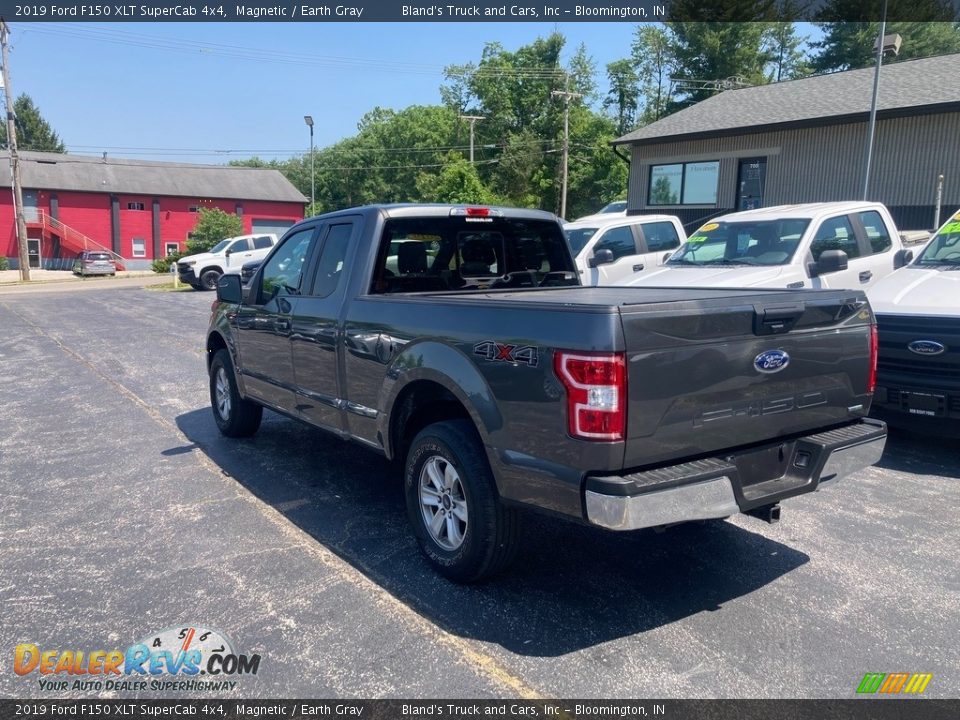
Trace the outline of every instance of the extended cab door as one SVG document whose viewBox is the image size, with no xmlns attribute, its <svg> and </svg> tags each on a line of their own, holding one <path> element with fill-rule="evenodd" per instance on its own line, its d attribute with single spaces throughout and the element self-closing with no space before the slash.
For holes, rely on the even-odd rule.
<svg viewBox="0 0 960 720">
<path fill-rule="evenodd" d="M 636 226 L 640 237 L 642 249 L 642 269 L 634 272 L 644 272 L 661 266 L 680 245 L 686 239 L 682 227 L 669 220 L 664 220 L 644 223 Z"/>
<path fill-rule="evenodd" d="M 319 234 L 317 260 L 308 285 L 299 299 L 292 320 L 291 348 L 295 382 L 296 408 L 299 415 L 313 424 L 337 431 L 346 431 L 348 427 L 344 413 L 346 392 L 341 383 L 342 330 L 343 326 L 342 312 L 349 276 L 348 257 L 355 242 L 353 238 L 360 224 L 358 220 L 350 217 L 336 220 L 321 227 Z"/>
<path fill-rule="evenodd" d="M 600 229 L 593 241 L 593 248 L 588 257 L 603 249 L 611 250 L 614 258 L 614 262 L 599 265 L 595 268 L 587 268 L 592 285 L 611 285 L 629 278 L 643 269 L 644 262 L 635 227 L 630 225 L 620 225 Z"/>
<path fill-rule="evenodd" d="M 859 238 L 850 215 L 844 214 L 822 220 L 814 232 L 810 246 L 810 252 L 813 262 L 817 261 L 822 253 L 827 250 L 841 250 L 847 254 L 848 269 L 829 273 L 812 278 L 811 285 L 814 289 L 827 288 L 857 289 L 866 287 L 871 279 L 869 259 L 865 258 Z"/>
<path fill-rule="evenodd" d="M 876 210 L 866 210 L 853 213 L 854 226 L 860 236 L 860 243 L 863 256 L 863 264 L 858 276 L 860 283 L 857 287 L 865 289 L 895 270 L 895 257 L 901 246 L 899 237 L 891 228 L 891 224 Z"/>
<path fill-rule="evenodd" d="M 314 246 L 316 226 L 309 226 L 287 235 L 254 278 L 249 293 L 249 301 L 240 305 L 236 320 L 238 349 L 246 393 L 270 406 L 292 412 L 294 408 L 294 378 L 290 344 L 292 319 L 304 282 L 304 269 L 309 266 L 309 258 Z"/>
</svg>

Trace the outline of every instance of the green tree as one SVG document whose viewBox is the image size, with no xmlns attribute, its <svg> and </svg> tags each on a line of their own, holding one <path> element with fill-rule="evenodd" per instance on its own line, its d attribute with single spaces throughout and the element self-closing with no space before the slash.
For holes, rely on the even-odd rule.
<svg viewBox="0 0 960 720">
<path fill-rule="evenodd" d="M 497 197 L 481 182 L 474 165 L 457 153 L 451 152 L 446 157 L 446 163 L 439 173 L 421 173 L 417 181 L 417 188 L 423 200 L 428 202 L 481 204 L 485 205 L 498 204 Z"/>
<path fill-rule="evenodd" d="M 776 82 L 803 77 L 812 73 L 805 51 L 806 36 L 800 36 L 797 31 L 795 23 L 791 22 L 778 21 L 771 24 L 763 41 L 763 48 L 768 57 L 768 76 L 771 81 Z"/>
<path fill-rule="evenodd" d="M 639 88 L 639 77 L 630 60 L 622 59 L 610 63 L 606 66 L 609 88 L 607 95 L 603 101 L 603 107 L 607 110 L 612 110 L 616 125 L 616 135 L 624 135 L 632 129 L 635 123 L 638 102 L 640 93 Z"/>
<path fill-rule="evenodd" d="M 810 63 L 816 72 L 830 72 L 867 67 L 873 65 L 876 57 L 875 44 L 879 32 L 880 22 L 829 22 L 817 24 L 824 32 L 823 39 L 811 44 L 817 52 Z M 901 34 L 902 42 L 898 60 L 926 57 L 960 51 L 960 24 L 951 22 L 903 22 L 893 21 L 886 24 L 885 34 Z"/>
<path fill-rule="evenodd" d="M 673 107 L 679 109 L 703 100 L 722 91 L 722 85 L 710 87 L 709 83 L 721 83 L 728 80 L 753 85 L 765 84 L 769 81 L 765 71 L 768 55 L 763 47 L 771 23 L 757 22 L 669 22 L 668 26 L 671 32 L 675 68 L 672 76 L 675 82 L 680 81 Z"/>
<path fill-rule="evenodd" d="M 234 214 L 225 212 L 217 208 L 200 208 L 196 225 L 187 244 L 187 250 L 191 253 L 199 253 L 207 251 L 223 239 L 237 236 L 243 234 L 243 224 L 241 218 Z"/>
<path fill-rule="evenodd" d="M 641 122 L 645 124 L 656 121 L 667 114 L 667 110 L 672 100 L 672 87 L 671 78 L 675 65 L 674 49 L 670 29 L 662 25 L 644 23 L 636 28 L 631 48 L 631 60 L 640 83 Z"/>
<path fill-rule="evenodd" d="M 43 118 L 38 108 L 30 97 L 24 93 L 19 96 L 14 102 L 15 125 L 18 149 L 58 153 L 62 153 L 66 151 L 64 144 L 48 122 Z M 0 143 L 7 147 L 7 123 L 0 123 Z"/>
</svg>

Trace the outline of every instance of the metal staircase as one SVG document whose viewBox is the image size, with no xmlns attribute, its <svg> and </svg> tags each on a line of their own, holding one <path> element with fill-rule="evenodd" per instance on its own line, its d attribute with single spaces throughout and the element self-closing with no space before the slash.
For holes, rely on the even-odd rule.
<svg viewBox="0 0 960 720">
<path fill-rule="evenodd" d="M 40 228 L 43 240 L 52 241 L 55 237 L 60 240 L 61 254 L 64 250 L 78 253 L 84 250 L 95 250 L 109 253 L 115 261 L 118 270 L 125 270 L 124 259 L 117 253 L 80 232 L 66 225 L 43 210 L 37 210 L 25 218 L 27 228 Z"/>
</svg>

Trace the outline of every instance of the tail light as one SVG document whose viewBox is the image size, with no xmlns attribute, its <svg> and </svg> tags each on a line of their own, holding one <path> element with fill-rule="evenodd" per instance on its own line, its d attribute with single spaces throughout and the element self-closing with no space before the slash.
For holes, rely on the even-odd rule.
<svg viewBox="0 0 960 720">
<path fill-rule="evenodd" d="M 870 336 L 870 364 L 868 376 L 867 389 L 868 393 L 874 393 L 877 382 L 877 370 L 879 343 L 877 326 L 875 323 L 871 325 Z"/>
<path fill-rule="evenodd" d="M 567 408 L 568 432 L 573 437 L 591 440 L 617 441 L 624 439 L 626 420 L 626 377 L 624 353 L 587 354 L 556 351 L 554 358 L 554 369 L 567 392 Z"/>
</svg>

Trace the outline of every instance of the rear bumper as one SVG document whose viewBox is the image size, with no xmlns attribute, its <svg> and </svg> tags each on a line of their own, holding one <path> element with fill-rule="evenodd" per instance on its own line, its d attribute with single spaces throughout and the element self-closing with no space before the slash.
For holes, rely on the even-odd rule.
<svg viewBox="0 0 960 720">
<path fill-rule="evenodd" d="M 690 521 L 725 517 L 775 503 L 783 499 L 825 487 L 877 462 L 881 457 L 886 439 L 886 425 L 879 420 L 865 419 L 852 424 L 821 433 L 768 444 L 730 454 L 622 476 L 587 477 L 584 500 L 586 516 L 590 523 L 615 530 L 631 530 Z"/>
</svg>

